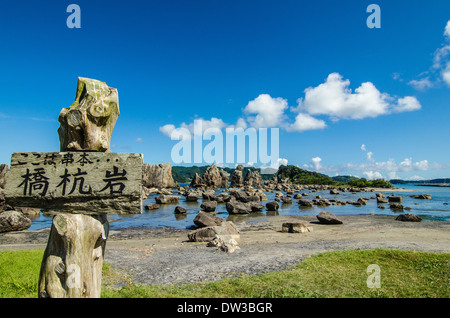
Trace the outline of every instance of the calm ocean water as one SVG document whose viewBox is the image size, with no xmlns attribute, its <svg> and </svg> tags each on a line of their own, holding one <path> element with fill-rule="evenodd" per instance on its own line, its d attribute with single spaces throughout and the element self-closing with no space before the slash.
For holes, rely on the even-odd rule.
<svg viewBox="0 0 450 318">
<path fill-rule="evenodd" d="M 108 215 L 111 230 L 132 227 L 161 227 L 188 228 L 194 225 L 193 220 L 200 209 L 201 198 L 196 202 L 186 202 L 182 195 L 178 204 L 161 205 L 161 209 L 149 211 L 144 210 L 142 214 L 132 215 Z M 382 192 L 387 196 L 393 194 L 403 196 L 402 204 L 406 207 L 410 207 L 411 211 L 404 212 L 418 214 L 424 221 L 429 220 L 450 221 L 450 187 L 432 187 L 408 185 L 397 185 L 394 189 Z M 311 200 L 320 195 L 324 198 L 345 201 L 356 201 L 360 198 L 366 198 L 370 199 L 365 206 L 357 207 L 352 205 L 321 207 L 316 207 L 305 209 L 299 209 L 295 199 L 292 204 L 280 203 L 278 215 L 315 215 L 322 211 L 328 211 L 337 215 L 354 215 L 363 214 L 386 215 L 396 215 L 400 213 L 391 211 L 386 203 L 386 209 L 379 209 L 375 200 L 375 192 L 362 192 L 356 193 L 342 192 L 338 195 L 332 195 L 327 191 L 317 191 L 304 198 Z M 216 209 L 216 215 L 224 219 L 238 223 L 245 220 L 251 223 L 265 220 L 273 215 L 268 212 L 253 213 L 241 215 L 229 215 L 224 204 L 219 204 Z M 52 219 L 42 215 L 33 220 L 30 230 L 37 230 L 51 226 Z M 432 194 L 432 200 L 423 200 L 411 198 L 412 194 Z M 187 208 L 187 214 L 175 214 L 174 210 L 177 205 Z M 144 205 L 155 202 L 154 198 L 159 195 L 152 194 L 144 201 Z M 275 193 L 266 193 L 269 202 L 275 198 Z M 400 187 L 411 191 L 401 191 Z M 217 193 L 222 192 L 218 189 Z M 310 192 L 306 190 L 301 192 Z M 266 201 L 261 203 L 265 205 Z"/>
</svg>

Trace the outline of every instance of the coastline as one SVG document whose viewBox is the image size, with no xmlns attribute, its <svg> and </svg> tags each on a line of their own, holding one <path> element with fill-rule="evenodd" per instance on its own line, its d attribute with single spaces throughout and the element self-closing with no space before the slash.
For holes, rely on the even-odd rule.
<svg viewBox="0 0 450 318">
<path fill-rule="evenodd" d="M 287 269 L 314 254 L 338 250 L 382 248 L 430 252 L 450 253 L 450 222 L 446 221 L 406 222 L 396 221 L 395 216 L 383 215 L 338 215 L 344 224 L 338 225 L 326 225 L 319 223 L 315 215 L 280 215 L 261 222 L 252 223 L 244 221 L 236 223 L 240 232 L 239 249 L 230 255 L 213 247 L 207 247 L 207 242 L 189 242 L 187 236 L 191 229 L 159 228 L 130 228 L 111 231 L 106 245 L 105 262 L 109 263 L 116 270 L 126 273 L 127 278 L 138 284 L 176 284 L 200 281 L 214 281 L 226 277 L 244 273 L 250 275 Z M 49 228 L 36 231 L 11 232 L 0 234 L 0 250 L 45 249 Z M 283 222 L 298 222 L 305 221 L 313 228 L 312 232 L 297 234 L 280 232 Z"/>
</svg>

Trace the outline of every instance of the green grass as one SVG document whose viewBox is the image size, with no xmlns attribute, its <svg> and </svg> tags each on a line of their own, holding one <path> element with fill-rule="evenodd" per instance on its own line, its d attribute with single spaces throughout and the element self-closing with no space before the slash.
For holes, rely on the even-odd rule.
<svg viewBox="0 0 450 318">
<path fill-rule="evenodd" d="M 253 276 L 245 275 L 210 283 L 195 283 L 182 285 L 156 286 L 136 285 L 128 279 L 126 273 L 114 271 L 108 264 L 104 263 L 102 297 L 149 298 L 171 297 L 222 298 L 263 298 L 332 297 L 352 297 L 427 298 L 450 298 L 450 253 L 430 253 L 375 249 L 373 250 L 358 250 L 331 252 L 314 255 L 290 270 Z M 36 297 L 39 272 L 43 251 L 21 251 L 17 252 L 0 252 L 0 297 Z M 371 264 L 377 264 L 380 268 L 381 288 L 367 288 L 367 267 Z M 126 287 L 116 289 L 111 286 L 120 281 L 127 282 Z"/>
<path fill-rule="evenodd" d="M 31 250 L 29 251 L 4 251 L 0 252 L 0 298 L 36 298 L 37 296 L 39 273 L 44 251 L 42 250 Z"/>
</svg>

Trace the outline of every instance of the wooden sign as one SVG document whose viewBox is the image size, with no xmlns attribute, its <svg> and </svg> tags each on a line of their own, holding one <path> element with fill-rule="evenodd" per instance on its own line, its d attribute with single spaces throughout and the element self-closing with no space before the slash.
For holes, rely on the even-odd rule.
<svg viewBox="0 0 450 318">
<path fill-rule="evenodd" d="M 6 177 L 5 197 L 8 204 L 14 206 L 42 208 L 52 212 L 63 212 L 87 214 L 101 214 L 105 213 L 118 214 L 135 214 L 142 213 L 142 179 L 143 155 L 132 153 L 78 152 L 56 152 L 48 153 L 28 152 L 20 153 L 12 153 L 11 166 Z"/>
</svg>

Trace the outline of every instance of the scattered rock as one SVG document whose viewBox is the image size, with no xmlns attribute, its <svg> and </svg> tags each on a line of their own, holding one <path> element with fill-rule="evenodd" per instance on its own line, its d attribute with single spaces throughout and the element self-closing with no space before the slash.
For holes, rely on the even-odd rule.
<svg viewBox="0 0 450 318">
<path fill-rule="evenodd" d="M 201 228 L 202 227 L 214 226 L 221 225 L 224 221 L 220 218 L 214 215 L 200 211 L 197 215 L 193 220 L 194 224 Z"/>
<path fill-rule="evenodd" d="M 331 189 L 330 192 L 330 194 L 337 195 L 339 194 L 339 191 L 336 189 Z"/>
<path fill-rule="evenodd" d="M 227 221 L 217 226 L 209 226 L 194 230 L 188 234 L 189 240 L 195 242 L 208 242 L 212 240 L 217 235 L 239 235 L 239 231 L 232 221 Z"/>
<path fill-rule="evenodd" d="M 236 251 L 236 250 L 240 248 L 237 241 L 239 239 L 239 235 L 217 235 L 206 245 L 209 247 L 218 247 L 218 249 L 227 253 L 232 253 Z"/>
<path fill-rule="evenodd" d="M 153 210 L 158 209 L 160 208 L 160 204 L 155 203 L 151 203 L 146 205 L 145 204 L 144 209 L 148 211 L 149 210 Z"/>
<path fill-rule="evenodd" d="M 301 233 L 312 232 L 312 227 L 310 227 L 308 222 L 304 221 L 305 222 L 291 222 L 283 223 L 282 226 L 282 232 L 293 233 Z"/>
<path fill-rule="evenodd" d="M 431 200 L 432 198 L 433 197 L 429 194 L 420 194 L 418 195 L 411 195 L 412 198 L 421 199 L 427 199 Z"/>
<path fill-rule="evenodd" d="M 404 214 L 401 214 L 397 216 L 395 220 L 407 222 L 421 222 L 422 218 L 414 214 L 408 213 Z"/>
<path fill-rule="evenodd" d="M 206 212 L 214 212 L 217 206 L 217 201 L 206 201 L 202 203 L 200 207 Z"/>
<path fill-rule="evenodd" d="M 31 226 L 31 220 L 20 212 L 13 210 L 9 210 L 11 211 L 7 211 L 0 213 L 0 233 L 5 232 L 25 230 Z"/>
<path fill-rule="evenodd" d="M 157 197 L 155 197 L 155 199 L 156 203 L 161 204 L 167 204 L 174 203 L 178 203 L 180 197 L 175 195 L 161 195 Z"/>
<path fill-rule="evenodd" d="M 261 204 L 254 202 L 250 202 L 249 204 L 252 212 L 260 212 L 264 210 L 265 208 L 265 206 Z"/>
<path fill-rule="evenodd" d="M 251 206 L 248 204 L 240 202 L 235 201 L 231 201 L 226 203 L 226 209 L 228 213 L 233 214 L 243 214 L 252 212 Z"/>
<path fill-rule="evenodd" d="M 40 213 L 41 209 L 39 208 L 21 207 L 14 207 L 14 211 L 15 210 L 22 213 L 23 215 L 28 216 L 38 216 Z"/>
<path fill-rule="evenodd" d="M 401 203 L 402 201 L 402 197 L 400 196 L 388 196 L 388 199 L 389 203 Z"/>
<path fill-rule="evenodd" d="M 387 199 L 383 197 L 378 197 L 377 195 L 377 203 L 380 204 L 387 204 L 388 202 L 388 200 Z"/>
<path fill-rule="evenodd" d="M 320 223 L 327 224 L 342 224 L 344 223 L 333 214 L 333 213 L 325 211 L 322 211 L 316 216 Z"/>
<path fill-rule="evenodd" d="M 301 199 L 297 201 L 300 206 L 303 207 L 313 207 L 314 205 L 312 201 L 311 200 Z"/>
<path fill-rule="evenodd" d="M 391 203 L 390 205 L 390 209 L 393 210 L 395 211 L 393 212 L 399 212 L 403 211 L 403 205 L 399 203 Z"/>
<path fill-rule="evenodd" d="M 266 203 L 266 207 L 268 211 L 278 211 L 279 207 L 279 204 L 277 202 L 274 201 Z"/>
<path fill-rule="evenodd" d="M 175 207 L 175 208 L 174 212 L 178 214 L 185 213 L 187 212 L 187 209 L 183 207 L 179 206 Z"/>
</svg>

